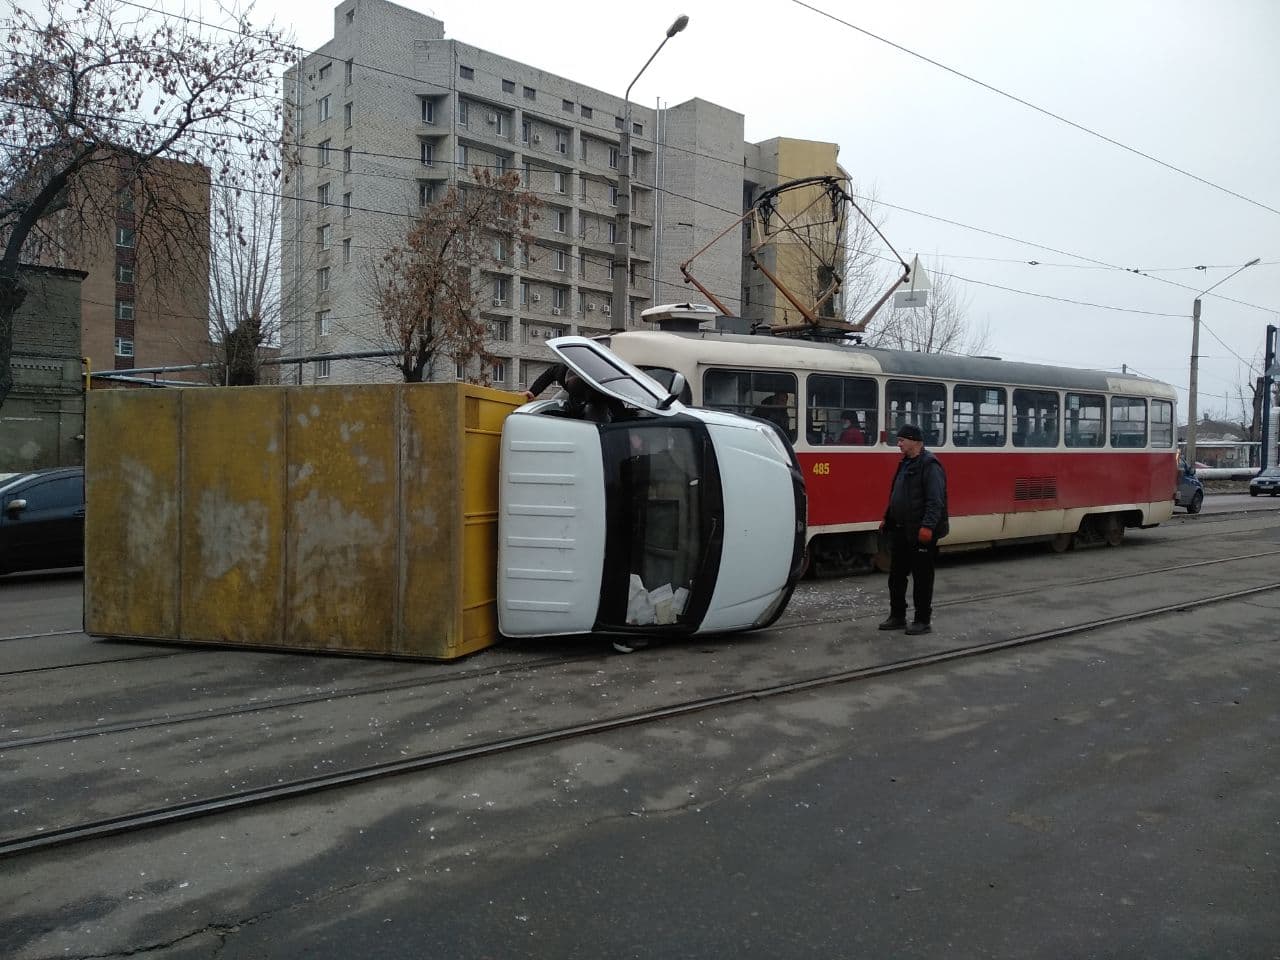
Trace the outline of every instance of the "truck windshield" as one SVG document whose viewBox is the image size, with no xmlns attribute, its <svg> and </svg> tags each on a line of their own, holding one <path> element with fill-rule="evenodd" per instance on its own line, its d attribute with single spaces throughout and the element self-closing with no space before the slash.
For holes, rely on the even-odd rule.
<svg viewBox="0 0 1280 960">
<path fill-rule="evenodd" d="M 669 418 L 620 422 L 604 427 L 601 432 L 606 484 L 606 540 L 599 625 L 614 629 L 665 629 L 676 633 L 695 630 L 703 618 L 714 590 L 723 533 L 723 507 L 720 480 L 713 447 L 704 425 L 696 420 L 677 415 Z"/>
</svg>

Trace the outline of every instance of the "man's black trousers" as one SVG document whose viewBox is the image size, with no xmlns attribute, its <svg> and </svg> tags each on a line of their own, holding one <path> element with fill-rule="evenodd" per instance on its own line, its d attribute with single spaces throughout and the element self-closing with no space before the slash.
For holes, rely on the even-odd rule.
<svg viewBox="0 0 1280 960">
<path fill-rule="evenodd" d="M 902 531 L 893 531 L 890 535 L 891 562 L 889 576 L 890 616 L 906 619 L 906 591 L 908 578 L 912 580 L 913 590 L 914 620 L 924 623 L 931 622 L 935 564 L 938 551 L 937 543 L 922 545 L 914 539 L 909 539 Z"/>
</svg>

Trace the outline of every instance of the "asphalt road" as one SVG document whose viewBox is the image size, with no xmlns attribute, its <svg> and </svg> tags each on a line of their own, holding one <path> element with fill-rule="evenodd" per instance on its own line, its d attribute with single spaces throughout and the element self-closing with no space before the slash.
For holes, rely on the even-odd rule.
<svg viewBox="0 0 1280 960">
<path fill-rule="evenodd" d="M 1280 958 L 1280 628 L 1280 515 L 1226 508 L 1211 496 L 1205 513 L 1132 534 L 1125 546 L 1059 555 L 1023 547 L 943 558 L 934 635 L 913 640 L 873 629 L 885 606 L 883 577 L 804 583 L 779 627 L 752 636 L 659 646 L 626 658 L 597 643 L 504 645 L 455 665 L 421 664 L 97 642 L 75 633 L 79 581 L 74 576 L 10 578 L 0 583 L 0 637 L 46 634 L 0 642 L 0 837 L 419 750 L 472 742 L 756 686 L 1140 611 L 1170 601 L 1178 611 L 982 657 L 741 703 L 240 812 L 0 861 L 0 953 L 7 957 L 737 957 Z M 13 747 L 20 740 L 157 717 L 171 724 Z M 334 695 L 276 710 L 236 713 L 236 708 L 311 691 Z M 344 697 L 343 690 L 418 679 L 424 685 Z M 1194 600 L 1246 589 L 1252 595 L 1197 607 Z"/>
</svg>

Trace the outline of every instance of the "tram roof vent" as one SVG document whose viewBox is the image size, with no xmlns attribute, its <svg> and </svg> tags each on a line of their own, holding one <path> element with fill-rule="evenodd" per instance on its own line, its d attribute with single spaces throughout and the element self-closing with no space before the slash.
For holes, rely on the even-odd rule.
<svg viewBox="0 0 1280 960">
<path fill-rule="evenodd" d="M 641 312 L 641 321 L 654 324 L 663 331 L 676 332 L 696 331 L 708 323 L 719 318 L 716 310 L 709 305 L 686 302 L 657 305 Z"/>
</svg>

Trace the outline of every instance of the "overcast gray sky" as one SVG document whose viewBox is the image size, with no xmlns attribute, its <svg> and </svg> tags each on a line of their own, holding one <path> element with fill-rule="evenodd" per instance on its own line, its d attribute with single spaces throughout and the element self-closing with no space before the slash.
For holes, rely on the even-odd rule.
<svg viewBox="0 0 1280 960">
<path fill-rule="evenodd" d="M 633 90 L 633 100 L 650 105 L 700 97 L 745 113 L 748 140 L 783 136 L 832 141 L 859 188 L 876 189 L 894 246 L 962 279 L 971 317 L 990 324 L 989 352 L 1011 359 L 1118 370 L 1123 365 L 1178 386 L 1185 415 L 1193 298 L 1250 259 L 1263 258 L 1203 301 L 1199 408 L 1238 411 L 1237 392 L 1260 359 L 1265 326 L 1280 321 L 1280 4 L 1273 0 L 1012 2 L 1008 0 L 920 0 L 904 3 L 811 0 L 811 6 L 1244 197 L 1240 199 L 1023 106 L 790 0 L 682 0 L 613 6 L 587 0 L 407 3 L 401 4 L 443 19 L 447 36 L 620 95 L 680 12 L 691 17 L 687 30 L 670 41 Z M 259 0 L 256 15 L 293 29 L 299 43 L 312 50 L 332 36 L 332 6 L 289 0 Z"/>
</svg>

